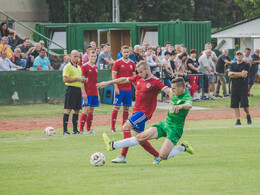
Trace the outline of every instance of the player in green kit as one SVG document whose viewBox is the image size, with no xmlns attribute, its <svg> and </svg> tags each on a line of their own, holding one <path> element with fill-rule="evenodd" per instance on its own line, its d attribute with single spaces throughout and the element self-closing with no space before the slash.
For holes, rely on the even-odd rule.
<svg viewBox="0 0 260 195">
<path fill-rule="evenodd" d="M 184 78 L 180 77 L 172 80 L 172 92 L 170 106 L 166 119 L 166 120 L 162 121 L 141 133 L 136 135 L 135 137 L 129 138 L 115 142 L 111 141 L 107 134 L 103 132 L 103 138 L 106 144 L 108 152 L 114 150 L 118 148 L 129 147 L 139 144 L 146 140 L 157 139 L 161 137 L 166 137 L 166 138 L 161 148 L 159 155 L 160 157 L 157 162 L 154 162 L 154 164 L 158 164 L 163 158 L 165 160 L 173 157 L 179 154 L 184 151 L 189 152 L 187 153 L 193 154 L 194 152 L 193 150 L 186 141 L 182 142 L 181 146 L 176 147 L 176 145 L 180 138 L 181 138 L 186 117 L 189 111 L 192 107 L 192 99 L 190 95 L 185 88 L 185 83 Z"/>
</svg>

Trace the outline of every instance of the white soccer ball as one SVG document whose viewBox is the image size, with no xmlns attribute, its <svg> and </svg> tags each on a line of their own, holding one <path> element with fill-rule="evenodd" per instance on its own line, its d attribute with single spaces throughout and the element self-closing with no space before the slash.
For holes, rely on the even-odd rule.
<svg viewBox="0 0 260 195">
<path fill-rule="evenodd" d="M 53 136 L 55 133 L 55 129 L 52 127 L 49 127 L 45 128 L 45 135 L 49 136 Z"/>
<path fill-rule="evenodd" d="M 92 155 L 90 159 L 90 163 L 94 166 L 98 166 L 96 167 L 103 166 L 105 163 L 105 157 L 102 153 L 98 152 L 97 152 L 93 154 Z"/>
</svg>

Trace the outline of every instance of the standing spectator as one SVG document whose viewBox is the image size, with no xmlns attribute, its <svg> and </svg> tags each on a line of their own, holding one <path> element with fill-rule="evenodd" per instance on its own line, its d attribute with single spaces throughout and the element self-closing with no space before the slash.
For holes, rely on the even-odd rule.
<svg viewBox="0 0 260 195">
<path fill-rule="evenodd" d="M 215 93 L 215 97 L 220 97 L 222 96 L 219 96 L 219 92 L 221 84 L 222 86 L 223 96 L 225 97 L 229 97 L 228 93 L 227 95 L 226 85 L 226 81 L 225 76 L 224 74 L 226 69 L 225 65 L 235 63 L 229 58 L 228 53 L 228 49 L 223 49 L 222 51 L 222 55 L 219 56 L 216 66 L 216 73 L 218 74 L 217 79 L 217 84 Z"/>
<path fill-rule="evenodd" d="M 199 72 L 199 68 L 200 68 L 198 60 L 196 59 L 197 51 L 198 50 L 192 49 L 190 51 L 190 58 L 187 60 L 188 70 L 192 71 L 191 72 L 191 74 L 198 74 Z M 190 76 L 190 78 L 189 83 L 191 87 L 190 94 L 193 97 L 195 93 L 198 89 L 199 87 L 198 83 L 199 79 L 199 76 L 197 75 L 194 75 Z"/>
<path fill-rule="evenodd" d="M 95 41 L 91 41 L 90 43 L 90 47 L 91 46 L 93 50 L 96 50 L 96 45 Z"/>
<path fill-rule="evenodd" d="M 111 65 L 115 62 L 112 58 L 110 52 L 111 48 L 110 44 L 106 44 L 104 50 L 99 56 L 97 63 L 98 70 L 99 69 L 104 69 L 105 65 L 107 65 L 111 64 Z"/>
<path fill-rule="evenodd" d="M 34 61 L 33 66 L 34 70 L 40 71 L 45 70 L 51 70 L 52 68 L 50 64 L 50 62 L 48 58 L 46 56 L 46 50 L 42 48 L 41 50 L 40 48 L 39 55 L 40 56 L 36 57 L 36 59 Z"/>
<path fill-rule="evenodd" d="M 176 57 L 176 54 L 174 50 L 170 53 L 170 59 L 169 60 L 173 71 L 174 73 L 176 69 L 174 61 Z"/>
<path fill-rule="evenodd" d="M 203 83 L 203 89 L 204 87 L 203 95 L 203 99 L 209 99 L 211 98 L 208 93 L 209 93 L 209 75 L 211 80 L 214 75 L 214 70 L 211 68 L 215 66 L 214 65 L 213 62 L 211 58 L 211 51 L 209 48 L 206 52 L 206 54 L 202 55 L 199 59 L 200 68 L 199 70 L 203 75 L 204 82 Z M 213 80 L 210 81 L 213 82 Z"/>
<path fill-rule="evenodd" d="M 2 43 L 0 45 L 0 52 L 5 51 L 7 55 L 8 60 L 9 59 L 13 56 L 13 52 L 10 45 L 8 45 L 8 37 L 3 36 L 1 40 L 2 40 Z"/>
<path fill-rule="evenodd" d="M 143 58 L 140 53 L 141 53 L 142 49 L 141 49 L 140 45 L 135 45 L 134 50 L 134 52 L 136 59 L 137 64 L 139 61 L 143 60 Z"/>
<path fill-rule="evenodd" d="M 251 57 L 252 59 L 252 64 L 249 70 L 248 77 L 249 81 L 248 86 L 248 96 L 253 96 L 250 92 L 250 90 L 254 83 L 255 76 L 258 71 L 258 64 L 260 64 L 260 58 L 259 53 L 260 55 L 260 51 L 259 49 L 255 49 L 254 53 Z"/>
<path fill-rule="evenodd" d="M 97 56 L 96 57 L 96 52 L 93 48 L 88 54 L 89 54 L 89 61 L 85 64 L 81 66 L 82 73 L 83 77 L 87 79 L 89 81 L 88 82 L 82 85 L 82 105 L 83 109 L 82 113 L 80 117 L 80 133 L 84 134 L 93 133 L 93 129 L 91 129 L 93 119 L 93 115 L 95 107 L 99 107 L 99 95 L 97 87 L 96 88 L 98 72 L 97 67 L 95 64 Z M 87 127 L 85 132 L 83 128 L 84 128 L 85 122 Z"/>
<path fill-rule="evenodd" d="M 171 47 L 171 44 L 169 41 L 165 42 L 164 47 L 165 48 L 161 48 L 161 51 L 162 59 L 164 59 L 165 52 L 168 51 L 168 48 Z M 158 47 L 158 46 L 157 45 L 157 47 Z M 171 53 L 171 52 L 170 51 L 170 53 Z"/>
<path fill-rule="evenodd" d="M 106 44 L 101 44 L 100 47 L 100 52 L 98 53 L 102 53 L 104 51 Z"/>
<path fill-rule="evenodd" d="M 82 61 L 83 55 L 83 54 L 82 50 L 78 49 L 77 50 L 79 53 L 80 57 L 78 63 L 79 66 L 81 67 L 83 64 L 83 59 Z"/>
<path fill-rule="evenodd" d="M 177 55 L 181 54 L 181 45 L 177 44 L 176 43 L 174 47 Z"/>
<path fill-rule="evenodd" d="M 130 83 L 127 84 L 114 84 L 114 93 L 115 93 L 113 106 L 114 105 L 111 117 L 111 132 L 115 132 L 115 125 L 117 117 L 118 112 L 121 106 L 122 103 L 123 105 L 123 116 L 122 127 L 128 118 L 129 113 L 129 109 L 132 105 L 132 88 Z M 113 66 L 112 73 L 112 80 L 114 80 L 123 77 L 130 77 L 135 75 L 135 63 L 129 59 L 129 57 L 130 51 L 128 46 L 124 46 L 123 45 L 122 50 L 123 57 L 115 62 Z M 124 135 L 125 137 L 125 133 L 123 131 Z"/>
<path fill-rule="evenodd" d="M 151 45 L 147 42 L 144 42 L 143 45 L 145 51 L 147 52 L 147 51 L 150 46 Z"/>
<path fill-rule="evenodd" d="M 4 37 L 8 37 L 9 38 L 8 40 L 8 44 L 11 45 L 12 45 L 12 42 L 16 40 L 16 31 L 12 30 L 13 29 L 8 29 L 6 22 L 2 22 L 1 25 L 0 34 L 0 38 Z"/>
<path fill-rule="evenodd" d="M 10 58 L 11 62 L 14 63 L 14 64 L 19 66 L 23 68 L 26 68 L 26 60 L 21 58 L 21 50 L 18 48 L 17 47 L 14 51 L 14 55 Z"/>
<path fill-rule="evenodd" d="M 132 60 L 136 65 L 136 59 L 135 54 L 132 49 L 132 47 L 129 47 L 130 54 L 129 55 L 129 59 Z M 125 47 L 123 46 L 122 45 L 121 50 L 118 54 L 117 59 L 121 59 L 122 57 L 122 47 Z"/>
<path fill-rule="evenodd" d="M 69 55 L 65 55 L 63 58 L 64 61 L 63 64 L 62 63 L 60 67 L 59 70 L 63 70 L 66 65 L 70 62 L 70 58 Z"/>
<path fill-rule="evenodd" d="M 13 69 L 14 68 L 18 69 L 22 69 L 22 67 L 16 65 L 11 62 L 7 57 L 7 53 L 4 51 L 1 52 L 0 63 L 0 71 L 9 71 Z"/>
<path fill-rule="evenodd" d="M 174 61 L 175 65 L 175 72 L 180 73 L 178 74 L 183 74 L 185 71 L 185 63 L 187 59 L 187 55 L 186 53 L 182 53 L 179 55 L 177 55 Z"/>
<path fill-rule="evenodd" d="M 69 116 L 72 109 L 74 112 L 72 117 L 73 129 L 73 134 L 79 134 L 78 127 L 77 129 L 78 121 L 78 117 L 79 111 L 81 108 L 82 97 L 81 90 L 82 85 L 87 82 L 87 79 L 82 77 L 82 73 L 81 68 L 77 65 L 78 63 L 79 57 L 79 53 L 77 50 L 73 50 L 72 52 L 71 50 L 71 61 L 64 67 L 63 72 L 63 80 L 65 84 L 67 87 L 65 97 L 64 107 L 65 111 L 63 118 L 63 135 L 69 135 L 70 133 L 67 128 L 69 119 Z"/>
<path fill-rule="evenodd" d="M 203 54 L 205 54 L 207 50 L 211 50 L 211 57 L 214 64 L 216 64 L 218 59 L 216 54 L 213 50 L 212 52 L 212 44 L 210 43 L 206 43 L 205 46 L 205 50 L 201 52 L 200 57 L 199 55 L 199 59 Z"/>
<path fill-rule="evenodd" d="M 85 54 L 83 56 L 82 60 L 82 64 L 84 64 L 88 62 L 89 61 L 88 54 L 91 49 L 92 51 L 92 48 L 89 44 L 86 48 Z"/>
<path fill-rule="evenodd" d="M 236 117 L 237 118 L 236 125 L 241 125 L 240 119 L 240 115 L 239 104 L 243 108 L 247 115 L 247 123 L 250 124 L 252 123 L 251 118 L 249 111 L 248 96 L 247 97 L 248 87 L 248 76 L 247 76 L 249 69 L 249 64 L 243 61 L 244 54 L 240 51 L 238 51 L 237 53 L 236 51 L 236 56 L 237 62 L 231 64 L 230 70 L 228 74 L 228 75 L 231 79 L 231 108 L 234 108 Z"/>
<path fill-rule="evenodd" d="M 160 78 L 160 68 L 162 65 L 160 61 L 158 60 L 152 47 L 149 47 L 147 50 L 147 54 L 146 59 L 153 75 L 159 78 Z"/>
<path fill-rule="evenodd" d="M 173 71 L 171 67 L 169 59 L 170 59 L 170 54 L 167 50 L 165 53 L 165 56 L 163 60 L 162 59 L 163 69 L 163 81 L 164 85 L 169 86 L 167 87 L 171 88 L 171 81 L 173 77 L 174 79 L 174 75 L 175 76 Z M 163 91 L 162 97 L 163 95 L 163 101 L 166 102 L 169 100 L 169 96 L 165 97 L 166 96 L 164 92 Z"/>
<path fill-rule="evenodd" d="M 95 41 L 91 41 L 90 44 L 90 45 L 95 52 L 96 52 L 96 57 L 97 55 L 95 65 L 97 62 L 97 60 L 99 56 L 100 51 L 99 53 L 97 46 L 96 48 L 96 42 Z"/>
</svg>

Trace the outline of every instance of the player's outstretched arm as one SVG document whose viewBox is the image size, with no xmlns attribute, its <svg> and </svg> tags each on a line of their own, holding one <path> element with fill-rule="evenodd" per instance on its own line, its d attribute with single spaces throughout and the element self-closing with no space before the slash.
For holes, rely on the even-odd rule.
<svg viewBox="0 0 260 195">
<path fill-rule="evenodd" d="M 170 98 L 172 97 L 173 93 L 172 89 L 168 87 L 167 87 L 162 90 L 162 91 L 166 93 Z"/>
<path fill-rule="evenodd" d="M 185 103 L 187 104 L 180 105 L 176 105 L 172 107 L 172 111 L 176 113 L 178 113 L 180 109 L 184 109 L 187 110 L 192 108 L 192 105 L 189 103 Z"/>
<path fill-rule="evenodd" d="M 113 80 L 102 82 L 97 84 L 96 86 L 99 88 L 104 88 L 110 84 L 124 84 L 129 83 L 128 78 L 129 77 L 123 77 Z"/>
</svg>

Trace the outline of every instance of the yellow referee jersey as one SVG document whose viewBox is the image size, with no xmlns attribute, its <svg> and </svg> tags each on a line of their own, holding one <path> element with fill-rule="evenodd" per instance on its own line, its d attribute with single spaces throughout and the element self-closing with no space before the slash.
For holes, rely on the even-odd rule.
<svg viewBox="0 0 260 195">
<path fill-rule="evenodd" d="M 81 78 L 82 76 L 81 67 L 77 65 L 77 66 L 72 65 L 70 61 L 64 68 L 63 71 L 63 76 L 65 76 L 69 78 Z M 81 88 L 82 86 L 82 82 L 78 81 L 74 81 L 76 82 L 69 83 L 65 83 L 65 85 L 70 86 L 77 87 Z"/>
</svg>

